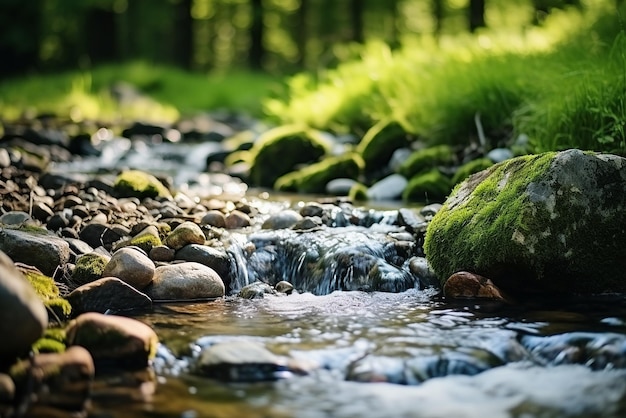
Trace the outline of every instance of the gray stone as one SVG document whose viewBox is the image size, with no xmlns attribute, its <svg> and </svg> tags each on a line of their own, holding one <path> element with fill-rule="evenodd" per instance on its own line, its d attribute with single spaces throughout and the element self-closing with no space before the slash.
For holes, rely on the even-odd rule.
<svg viewBox="0 0 626 418">
<path fill-rule="evenodd" d="M 119 312 L 124 311 L 152 309 L 152 301 L 147 295 L 139 291 L 125 282 L 115 277 L 104 277 L 74 289 L 66 298 L 72 306 L 72 310 L 73 314 L 80 314 L 88 312 L 95 312 L 104 313 L 108 311 Z"/>
<path fill-rule="evenodd" d="M 301 221 L 303 217 L 299 213 L 289 209 L 286 209 L 272 215 L 262 223 L 262 229 L 280 229 L 289 228 Z"/>
<path fill-rule="evenodd" d="M 211 268 L 199 263 L 193 262 L 182 263 L 157 267 L 154 276 L 152 283 L 145 291 L 148 296 L 154 301 L 175 300 L 211 299 L 224 296 L 225 292 L 225 288 L 224 283 L 218 274 Z"/>
<path fill-rule="evenodd" d="M 46 275 L 52 277 L 56 269 L 69 261 L 70 255 L 69 245 L 66 241 L 43 230 L 29 231 L 18 230 L 6 228 L 0 229 L 0 250 L 5 252 L 13 261 L 33 265 Z"/>
<path fill-rule="evenodd" d="M 264 294 L 276 294 L 276 292 L 269 284 L 262 282 L 255 282 L 243 287 L 239 292 L 238 296 L 245 299 L 259 299 L 264 298 Z"/>
<path fill-rule="evenodd" d="M 508 159 L 513 158 L 513 153 L 510 149 L 504 148 L 497 148 L 493 149 L 487 153 L 486 157 L 495 163 L 498 163 L 504 161 Z"/>
<path fill-rule="evenodd" d="M 0 224 L 11 225 L 21 225 L 32 221 L 32 217 L 28 213 L 21 211 L 8 211 L 10 212 L 3 213 L 0 217 Z"/>
<path fill-rule="evenodd" d="M 30 284 L 15 267 L 12 261 L 4 253 L 0 252 L 0 335 L 2 335 L 2 344 L 0 344 L 0 364 L 11 361 L 14 356 L 26 353 L 34 342 L 43 335 L 48 323 L 48 315 L 45 307 Z M 19 317 L 19 327 L 15 322 Z"/>
<path fill-rule="evenodd" d="M 231 268 L 231 260 L 226 252 L 206 245 L 190 244 L 185 246 L 176 252 L 175 259 L 199 263 L 208 266 L 217 272 L 220 277 L 224 278 L 229 277 Z"/>
<path fill-rule="evenodd" d="M 431 222 L 426 235 L 424 248 L 430 264 L 442 282 L 460 269 L 479 274 L 491 280 L 499 288 L 513 296 L 539 293 L 560 294 L 596 294 L 608 292 L 626 293 L 626 261 L 623 244 L 626 236 L 626 159 L 615 155 L 586 153 L 579 150 L 567 150 L 511 159 L 471 176 L 457 188 Z"/>
<path fill-rule="evenodd" d="M 348 195 L 351 189 L 354 185 L 358 183 L 356 180 L 347 178 L 338 178 L 329 181 L 326 185 L 325 190 L 326 188 L 326 192 L 330 195 L 339 196 L 344 196 Z"/>
<path fill-rule="evenodd" d="M 215 227 L 224 228 L 226 225 L 225 215 L 221 211 L 217 210 L 209 210 L 201 219 L 200 224 L 205 225 L 210 225 Z"/>
<path fill-rule="evenodd" d="M 115 252 L 106 266 L 101 277 L 116 277 L 124 281 L 139 290 L 141 290 L 151 283 L 153 277 L 155 272 L 155 266 L 153 261 L 140 251 L 130 247 L 125 247 Z"/>
<path fill-rule="evenodd" d="M 400 198 L 408 183 L 407 179 L 403 176 L 399 174 L 391 174 L 372 185 L 367 191 L 367 197 L 372 200 L 384 201 L 387 200 L 395 200 Z"/>
</svg>

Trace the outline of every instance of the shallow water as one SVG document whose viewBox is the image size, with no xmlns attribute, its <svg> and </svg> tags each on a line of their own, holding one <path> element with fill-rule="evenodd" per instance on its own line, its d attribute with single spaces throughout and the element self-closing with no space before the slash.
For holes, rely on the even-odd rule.
<svg viewBox="0 0 626 418">
<path fill-rule="evenodd" d="M 450 304 L 437 298 L 433 290 L 410 290 L 402 293 L 335 292 L 325 296 L 302 294 L 247 300 L 233 297 L 211 302 L 187 305 L 160 305 L 153 312 L 136 317 L 154 327 L 162 344 L 154 368 L 155 374 L 135 381 L 117 382 L 122 391 L 113 393 L 114 384 L 96 390 L 91 416 L 200 417 L 594 417 L 620 417 L 626 415 L 626 370 L 623 363 L 626 351 L 626 314 L 622 298 L 547 304 L 513 308 L 490 304 Z M 259 342 L 274 353 L 312 369 L 307 376 L 294 375 L 276 382 L 258 383 L 225 383 L 194 375 L 189 368 L 201 346 L 229 338 L 245 338 Z M 589 342 L 583 351 L 587 357 L 562 355 L 582 346 L 581 340 Z M 436 365 L 424 363 L 437 358 Z"/>
</svg>

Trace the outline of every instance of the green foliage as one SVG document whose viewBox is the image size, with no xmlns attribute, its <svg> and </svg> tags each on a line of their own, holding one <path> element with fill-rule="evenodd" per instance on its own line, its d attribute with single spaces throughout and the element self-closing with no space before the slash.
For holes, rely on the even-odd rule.
<svg viewBox="0 0 626 418">
<path fill-rule="evenodd" d="M 204 74 L 191 73 L 169 67 L 150 65 L 144 62 L 133 62 L 119 65 L 100 66 L 88 71 L 70 71 L 56 74 L 38 75 L 0 81 L 0 114 L 6 119 L 18 119 L 27 109 L 42 113 L 50 112 L 76 120 L 95 119 L 103 121 L 130 120 L 141 120 L 159 122 L 174 122 L 180 115 L 208 110 L 225 109 L 261 116 L 260 99 L 270 93 L 277 78 L 265 74 L 241 71 Z M 136 99 L 122 102 L 115 101 L 110 88 L 121 81 L 135 87 L 140 94 Z"/>
<path fill-rule="evenodd" d="M 449 194 L 452 188 L 452 184 L 449 178 L 444 175 L 437 169 L 433 169 L 425 173 L 418 174 L 411 178 L 402 195 L 404 201 L 429 203 L 436 202 L 443 202 Z"/>
<path fill-rule="evenodd" d="M 141 199 L 149 197 L 149 198 L 162 197 L 171 197 L 169 190 L 155 177 L 153 175 L 137 170 L 128 170 L 119 174 L 114 183 L 114 189 L 117 194 L 122 197 L 136 197 Z"/>
<path fill-rule="evenodd" d="M 355 153 L 349 153 L 344 155 L 335 157 L 329 157 L 319 162 L 303 168 L 297 171 L 286 174 L 277 179 L 274 185 L 275 190 L 305 193 L 325 193 L 328 182 L 334 179 L 343 178 L 357 179 L 363 170 L 364 163 L 361 157 Z"/>
<path fill-rule="evenodd" d="M 398 169 L 399 173 L 408 178 L 415 176 L 417 174 L 431 170 L 431 169 L 441 165 L 450 165 L 454 163 L 456 159 L 455 153 L 451 147 L 447 145 L 439 145 L 415 151 L 409 156 L 409 157 Z"/>
</svg>

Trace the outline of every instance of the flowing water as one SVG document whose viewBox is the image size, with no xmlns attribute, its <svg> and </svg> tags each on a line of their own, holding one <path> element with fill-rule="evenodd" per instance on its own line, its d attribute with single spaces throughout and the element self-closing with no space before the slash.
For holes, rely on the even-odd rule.
<svg viewBox="0 0 626 418">
<path fill-rule="evenodd" d="M 155 373 L 116 383 L 125 390 L 112 393 L 114 385 L 96 391 L 92 416 L 204 417 L 623 417 L 626 413 L 626 338 L 625 311 L 620 300 L 579 301 L 551 307 L 514 308 L 488 304 L 449 304 L 437 298 L 431 289 L 398 293 L 339 291 L 321 297 L 308 293 L 249 300 L 233 297 L 207 303 L 163 305 L 137 318 L 153 326 L 159 335 L 162 344 L 154 369 Z M 201 346 L 217 341 L 238 338 L 258 341 L 273 352 L 312 367 L 310 374 L 262 383 L 226 383 L 195 375 L 189 367 Z"/>
<path fill-rule="evenodd" d="M 452 303 L 443 299 L 425 282 L 415 278 L 406 264 L 419 244 L 391 244 L 380 238 L 369 240 L 374 234 L 389 235 L 385 221 L 377 222 L 378 227 L 364 230 L 332 228 L 324 235 L 289 231 L 233 236 L 231 254 L 237 273 L 229 285 L 234 291 L 256 280 L 289 280 L 302 292 L 289 295 L 272 295 L 250 300 L 232 296 L 209 302 L 185 304 L 158 304 L 152 311 L 134 316 L 154 327 L 161 343 L 153 368 L 136 373 L 97 377 L 90 417 L 299 417 L 481 417 L 493 418 L 506 417 L 626 417 L 626 299 L 621 295 L 590 300 L 540 301 L 518 306 L 472 301 Z M 254 341 L 291 364 L 296 364 L 301 373 L 286 373 L 274 382 L 226 383 L 195 373 L 194 365 L 202 348 L 231 338 Z M 219 186 L 199 175 L 205 156 L 214 151 L 210 143 L 198 152 L 179 147 L 181 155 L 168 148 L 162 150 L 172 163 L 176 186 L 195 178 L 190 187 L 217 187 L 218 194 L 230 184 L 236 193 L 243 184 L 225 182 Z M 145 156 L 146 151 L 156 152 L 161 148 L 153 146 L 136 151 L 128 140 L 127 153 L 120 163 L 119 147 L 112 142 L 111 153 L 103 152 L 97 167 L 108 169 L 121 164 L 151 170 L 139 163 L 162 159 Z M 252 255 L 242 250 L 249 240 L 257 248 Z M 375 270 L 380 277 L 364 282 L 360 279 Z M 88 171 L 86 166 L 64 167 L 64 171 Z M 191 173 L 179 168 L 191 166 Z M 362 283 L 376 283 L 374 289 Z"/>
</svg>

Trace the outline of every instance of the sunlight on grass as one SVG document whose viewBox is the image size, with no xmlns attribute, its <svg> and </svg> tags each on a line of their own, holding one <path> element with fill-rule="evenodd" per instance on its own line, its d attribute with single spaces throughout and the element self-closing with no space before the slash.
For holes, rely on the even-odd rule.
<svg viewBox="0 0 626 418">
<path fill-rule="evenodd" d="M 87 119 L 104 121 L 137 120 L 148 122 L 173 122 L 182 114 L 223 109 L 261 116 L 261 98 L 269 94 L 275 86 L 276 79 L 266 75 L 241 71 L 224 74 L 190 74 L 180 70 L 137 62 L 127 64 L 99 67 L 90 72 L 70 72 L 59 74 L 35 76 L 0 82 L 0 113 L 5 120 L 16 120 L 28 110 L 32 113 L 53 113 L 76 121 Z M 121 81 L 137 91 L 129 100 L 117 100 L 111 89 Z"/>
</svg>

